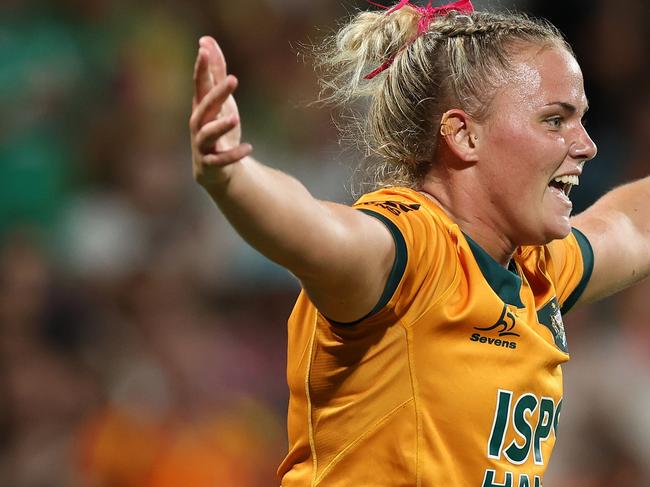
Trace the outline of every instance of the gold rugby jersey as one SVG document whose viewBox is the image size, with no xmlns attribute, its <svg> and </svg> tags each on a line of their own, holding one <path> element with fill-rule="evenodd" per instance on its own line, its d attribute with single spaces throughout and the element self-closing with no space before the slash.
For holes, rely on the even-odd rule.
<svg viewBox="0 0 650 487">
<path fill-rule="evenodd" d="M 578 231 L 548 245 L 521 247 L 516 252 L 509 270 L 501 266 L 465 234 L 432 200 L 408 188 L 391 188 L 364 195 L 354 207 L 381 220 L 392 233 L 396 246 L 395 262 L 382 298 L 369 316 L 353 324 L 334 324 L 320 314 L 303 291 L 299 297 L 288 324 L 289 452 L 278 471 L 283 487 L 334 486 L 539 487 L 554 446 L 562 407 L 562 363 L 570 359 L 561 315 L 575 303 L 588 281 L 593 265 L 593 254 L 586 238 Z"/>
</svg>

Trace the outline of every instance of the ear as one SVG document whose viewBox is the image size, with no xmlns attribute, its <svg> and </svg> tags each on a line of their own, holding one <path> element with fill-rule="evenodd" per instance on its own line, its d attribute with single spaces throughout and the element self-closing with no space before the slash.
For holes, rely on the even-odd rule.
<svg viewBox="0 0 650 487">
<path fill-rule="evenodd" d="M 466 162 L 478 162 L 478 152 L 477 150 L 479 141 L 477 133 L 478 125 L 463 110 L 457 109 L 453 109 L 444 113 L 441 119 L 440 128 L 441 140 L 444 140 L 451 151 L 460 159 Z"/>
</svg>

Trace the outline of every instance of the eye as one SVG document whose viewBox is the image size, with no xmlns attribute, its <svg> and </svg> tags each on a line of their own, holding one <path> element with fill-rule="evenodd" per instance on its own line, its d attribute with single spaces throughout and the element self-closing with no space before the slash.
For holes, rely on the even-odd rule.
<svg viewBox="0 0 650 487">
<path fill-rule="evenodd" d="M 564 120 L 563 117 L 559 116 L 554 116 L 546 119 L 545 121 L 551 128 L 558 129 L 562 127 L 562 124 Z"/>
</svg>

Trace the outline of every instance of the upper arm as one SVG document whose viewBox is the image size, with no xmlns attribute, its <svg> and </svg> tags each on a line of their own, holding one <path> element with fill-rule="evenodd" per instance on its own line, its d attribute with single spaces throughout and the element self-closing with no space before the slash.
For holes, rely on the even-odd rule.
<svg viewBox="0 0 650 487">
<path fill-rule="evenodd" d="M 293 271 L 300 280 L 311 300 L 323 315 L 337 322 L 351 322 L 366 316 L 381 299 L 396 258 L 396 249 L 395 236 L 385 223 L 356 209 L 347 206 L 329 202 L 321 202 L 322 210 L 322 236 L 315 241 L 309 265 Z"/>
<path fill-rule="evenodd" d="M 647 234 L 643 232 L 625 212 L 618 210 L 606 202 L 599 201 L 592 207 L 572 219 L 573 226 L 581 231 L 587 238 L 593 250 L 594 264 L 591 278 L 578 303 L 592 302 L 612 294 L 644 278 L 650 271 L 650 241 Z"/>
</svg>

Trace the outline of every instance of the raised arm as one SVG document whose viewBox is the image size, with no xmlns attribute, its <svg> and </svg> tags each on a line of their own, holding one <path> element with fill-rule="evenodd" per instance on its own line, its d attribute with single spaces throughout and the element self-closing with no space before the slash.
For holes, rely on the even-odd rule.
<svg viewBox="0 0 650 487">
<path fill-rule="evenodd" d="M 283 266 L 297 276 L 320 311 L 335 321 L 348 322 L 361 318 L 371 310 L 379 300 L 391 269 L 395 253 L 394 243 L 388 229 L 379 221 L 347 206 L 316 200 L 301 183 L 289 175 L 260 164 L 251 157 L 252 146 L 241 143 L 241 126 L 233 93 L 237 85 L 237 79 L 227 74 L 225 59 L 215 40 L 204 36 L 200 41 L 194 76 L 195 90 L 190 126 L 194 177 L 206 190 L 232 225 L 245 240 L 268 258 Z"/>
<path fill-rule="evenodd" d="M 589 283 L 578 303 L 591 302 L 612 294 L 650 275 L 650 176 L 613 190 L 601 198 L 590 208 L 572 219 L 573 226 L 585 234 L 593 247 L 594 255 L 594 270 Z"/>
</svg>

